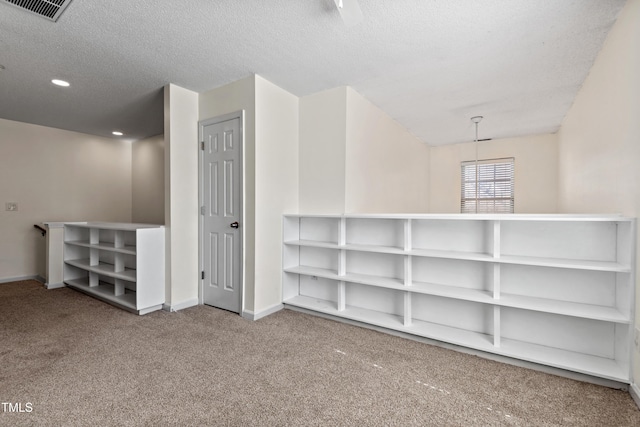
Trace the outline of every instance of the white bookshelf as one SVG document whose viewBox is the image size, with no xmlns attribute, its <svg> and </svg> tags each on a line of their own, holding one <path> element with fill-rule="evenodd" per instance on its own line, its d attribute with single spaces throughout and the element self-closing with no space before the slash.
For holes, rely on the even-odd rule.
<svg viewBox="0 0 640 427">
<path fill-rule="evenodd" d="M 162 308 L 165 293 L 164 272 L 164 226 L 122 223 L 86 222 L 64 223 L 64 283 L 70 287 L 129 311 L 142 315 Z"/>
<path fill-rule="evenodd" d="M 284 215 L 283 220 L 283 304 L 492 353 L 626 383 L 630 383 L 633 336 L 635 265 L 635 219 L 612 215 Z"/>
</svg>

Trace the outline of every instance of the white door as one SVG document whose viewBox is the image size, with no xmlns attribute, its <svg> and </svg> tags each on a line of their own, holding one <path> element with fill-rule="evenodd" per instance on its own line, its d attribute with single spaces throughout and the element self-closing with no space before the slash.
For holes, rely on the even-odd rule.
<svg viewBox="0 0 640 427">
<path fill-rule="evenodd" d="M 202 160 L 202 224 L 202 297 L 203 303 L 234 312 L 240 313 L 242 302 L 242 218 L 242 170 L 242 148 L 241 119 L 238 117 L 223 121 L 212 119 L 201 123 L 200 129 Z"/>
</svg>

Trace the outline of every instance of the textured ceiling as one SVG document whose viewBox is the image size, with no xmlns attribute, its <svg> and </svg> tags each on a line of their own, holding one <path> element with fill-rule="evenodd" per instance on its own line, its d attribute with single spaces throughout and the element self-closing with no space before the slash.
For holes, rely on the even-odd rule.
<svg viewBox="0 0 640 427">
<path fill-rule="evenodd" d="M 0 2 L 0 103 L 0 118 L 15 120 L 109 137 L 114 129 L 122 129 L 131 140 L 163 133 L 162 87 L 169 82 L 200 93 L 256 73 L 296 95 L 301 96 L 348 84 L 426 143 L 436 145 L 474 140 L 472 116 L 483 115 L 479 138 L 496 138 L 555 132 L 574 99 L 625 0 L 359 0 L 364 18 L 358 25 L 348 26 L 343 22 L 333 0 L 171 0 L 74 0 L 56 23 Z M 72 86 L 65 89 L 51 85 L 51 78 L 67 79 Z"/>
</svg>

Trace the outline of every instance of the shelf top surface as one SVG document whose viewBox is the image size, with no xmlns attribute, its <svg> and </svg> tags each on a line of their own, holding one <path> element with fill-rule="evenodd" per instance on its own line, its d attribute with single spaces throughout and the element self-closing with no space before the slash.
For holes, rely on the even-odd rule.
<svg viewBox="0 0 640 427">
<path fill-rule="evenodd" d="M 63 225 L 71 226 L 87 228 L 93 228 L 114 230 L 133 231 L 140 229 L 159 228 L 164 228 L 164 225 L 148 224 L 126 223 L 104 222 L 67 222 Z"/>
<path fill-rule="evenodd" d="M 293 218 L 327 218 L 366 219 L 424 219 L 428 220 L 432 219 L 445 220 L 493 220 L 516 221 L 633 221 L 635 218 L 623 216 L 622 214 L 408 214 L 404 214 L 395 213 L 391 214 L 284 214 L 284 217 Z"/>
<path fill-rule="evenodd" d="M 442 214 L 438 213 L 424 214 L 413 214 L 409 213 L 405 214 L 395 213 L 385 214 L 382 213 L 378 214 L 285 214 L 284 217 L 295 218 L 336 218 L 357 219 L 416 219 L 463 220 L 493 220 L 516 221 L 633 221 L 634 218 L 624 216 L 620 214 Z"/>
<path fill-rule="evenodd" d="M 61 222 L 43 222 L 42 224 L 46 226 L 51 229 L 56 228 L 63 228 L 65 223 Z"/>
</svg>

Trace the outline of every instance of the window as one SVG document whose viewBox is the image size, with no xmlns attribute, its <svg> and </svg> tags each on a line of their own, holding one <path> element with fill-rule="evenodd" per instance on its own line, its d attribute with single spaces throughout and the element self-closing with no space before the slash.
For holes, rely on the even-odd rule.
<svg viewBox="0 0 640 427">
<path fill-rule="evenodd" d="M 461 213 L 514 213 L 514 158 L 479 160 L 476 165 L 476 161 L 461 162 Z M 476 180 L 476 166 L 479 177 Z"/>
</svg>

